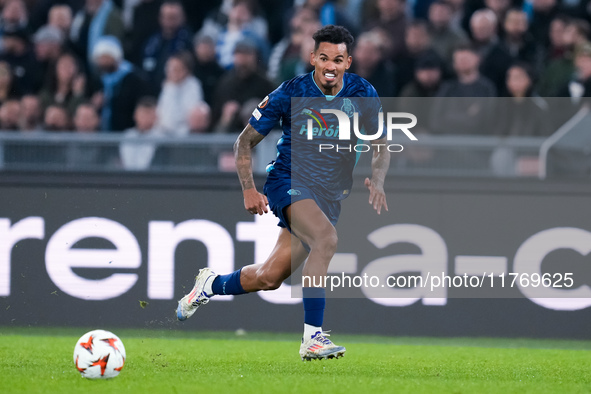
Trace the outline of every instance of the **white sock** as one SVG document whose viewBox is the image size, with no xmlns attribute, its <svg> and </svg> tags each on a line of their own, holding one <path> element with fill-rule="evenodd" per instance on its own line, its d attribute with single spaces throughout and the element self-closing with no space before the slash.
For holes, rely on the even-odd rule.
<svg viewBox="0 0 591 394">
<path fill-rule="evenodd" d="M 304 332 L 303 337 L 306 339 L 308 339 L 315 335 L 319 330 L 322 334 L 322 328 L 306 324 L 304 324 Z"/>
<path fill-rule="evenodd" d="M 209 278 L 208 279 L 205 283 L 204 286 L 204 292 L 210 297 L 214 295 L 213 292 L 212 287 L 213 281 L 220 275 L 216 275 L 216 276 Z"/>
</svg>

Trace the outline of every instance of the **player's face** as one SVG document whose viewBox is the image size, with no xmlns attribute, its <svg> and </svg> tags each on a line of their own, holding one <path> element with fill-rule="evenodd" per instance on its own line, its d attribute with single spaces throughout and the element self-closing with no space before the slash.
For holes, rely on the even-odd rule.
<svg viewBox="0 0 591 394">
<path fill-rule="evenodd" d="M 324 94 L 332 95 L 336 95 L 342 86 L 342 81 L 344 73 L 351 65 L 352 59 L 348 54 L 345 43 L 337 44 L 322 42 L 316 51 L 312 52 L 311 57 L 311 63 L 315 69 L 314 79 L 318 85 L 323 91 Z"/>
</svg>

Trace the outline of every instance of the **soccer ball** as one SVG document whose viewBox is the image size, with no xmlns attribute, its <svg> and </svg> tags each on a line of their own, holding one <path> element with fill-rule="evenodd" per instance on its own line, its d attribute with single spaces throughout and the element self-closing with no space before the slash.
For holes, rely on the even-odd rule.
<svg viewBox="0 0 591 394">
<path fill-rule="evenodd" d="M 125 349 L 121 340 L 114 334 L 108 331 L 102 330 L 93 330 L 83 335 L 76 344 L 73 355 L 73 358 L 76 368 L 84 378 L 95 379 L 99 378 L 104 379 L 116 377 L 124 366 L 126 355 Z"/>
</svg>

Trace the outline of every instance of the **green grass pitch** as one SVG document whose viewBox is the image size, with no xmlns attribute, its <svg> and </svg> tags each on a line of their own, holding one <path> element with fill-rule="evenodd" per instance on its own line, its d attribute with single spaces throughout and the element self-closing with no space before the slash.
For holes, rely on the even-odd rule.
<svg viewBox="0 0 591 394">
<path fill-rule="evenodd" d="M 168 393 L 324 393 L 528 393 L 591 393 L 591 341 L 525 340 L 459 338 L 447 339 L 425 338 L 402 338 L 334 335 L 334 341 L 347 347 L 346 357 L 336 360 L 302 362 L 298 356 L 299 338 L 298 334 L 275 334 L 251 333 L 241 336 L 230 333 L 211 333 L 112 329 L 124 342 L 128 357 L 124 369 L 116 379 L 93 381 L 81 378 L 72 361 L 73 348 L 78 338 L 88 330 L 76 329 L 0 328 L 0 393 Z"/>
</svg>

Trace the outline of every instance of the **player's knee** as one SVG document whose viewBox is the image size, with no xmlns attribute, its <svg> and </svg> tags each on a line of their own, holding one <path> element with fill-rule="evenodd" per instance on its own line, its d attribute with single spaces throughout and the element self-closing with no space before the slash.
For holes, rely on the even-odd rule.
<svg viewBox="0 0 591 394">
<path fill-rule="evenodd" d="M 314 244 L 311 248 L 317 249 L 318 252 L 328 257 L 332 257 L 336 253 L 338 241 L 338 238 L 336 230 L 332 229 L 322 234 Z"/>
</svg>

